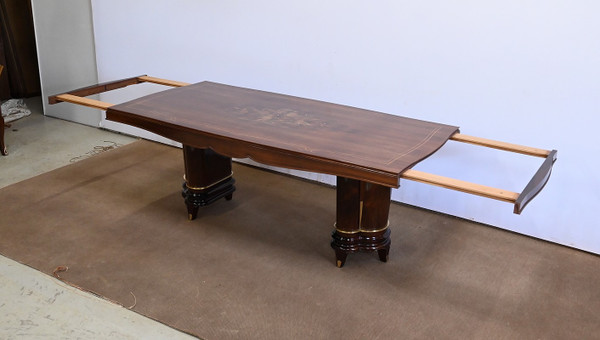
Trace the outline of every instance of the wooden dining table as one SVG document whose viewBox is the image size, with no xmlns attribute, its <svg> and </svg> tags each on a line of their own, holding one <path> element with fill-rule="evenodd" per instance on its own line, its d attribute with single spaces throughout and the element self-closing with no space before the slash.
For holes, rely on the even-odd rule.
<svg viewBox="0 0 600 340">
<path fill-rule="evenodd" d="M 145 75 L 91 86 L 48 97 L 50 103 L 69 102 L 106 110 L 106 119 L 144 129 L 181 143 L 185 168 L 182 192 L 190 220 L 196 219 L 200 208 L 223 198 L 232 200 L 236 183 L 232 171 L 232 158 L 243 159 L 248 158 L 266 165 L 336 175 L 336 219 L 333 230 L 331 245 L 335 252 L 337 266 L 342 268 L 349 253 L 376 251 L 381 261 L 387 262 L 391 243 L 389 213 L 392 188 L 399 188 L 401 179 L 418 181 L 512 203 L 515 213 L 520 213 L 527 203 L 540 192 L 548 180 L 557 152 L 496 141 L 461 134 L 458 127 L 304 98 L 206 81 L 192 84 L 151 77 Z M 413 170 L 413 166 L 437 151 L 449 140 L 468 143 L 544 158 L 539 169 L 522 192 L 518 193 Z M 174 87 L 169 89 L 115 105 L 85 97 L 103 92 L 143 82 L 150 82 Z"/>
</svg>

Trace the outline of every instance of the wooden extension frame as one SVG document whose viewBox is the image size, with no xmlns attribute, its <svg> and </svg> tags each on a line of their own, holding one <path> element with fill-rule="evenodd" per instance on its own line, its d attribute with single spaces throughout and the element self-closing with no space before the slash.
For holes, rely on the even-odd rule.
<svg viewBox="0 0 600 340">
<path fill-rule="evenodd" d="M 412 169 L 408 169 L 402 173 L 401 178 L 420 182 L 507 202 L 514 204 L 514 213 L 519 214 L 525 207 L 543 188 L 549 179 L 553 164 L 557 158 L 557 151 L 541 149 L 498 141 L 456 133 L 450 139 L 454 141 L 472 144 L 538 157 L 546 159 L 521 193 L 514 192 L 428 173 Z M 50 104 L 68 102 L 103 110 L 107 110 L 112 104 L 84 97 L 87 96 L 146 82 L 175 87 L 182 87 L 190 84 L 188 83 L 169 80 L 142 75 L 135 77 L 95 85 L 48 97 Z"/>
</svg>

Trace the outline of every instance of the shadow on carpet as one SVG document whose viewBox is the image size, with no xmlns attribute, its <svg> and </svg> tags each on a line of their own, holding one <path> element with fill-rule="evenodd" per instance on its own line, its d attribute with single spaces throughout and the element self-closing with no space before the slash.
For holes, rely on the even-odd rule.
<svg viewBox="0 0 600 340">
<path fill-rule="evenodd" d="M 200 210 L 198 219 L 190 222 L 180 192 L 183 170 L 182 154 L 179 149 L 145 141 L 138 141 L 0 190 L 3 213 L 0 224 L 0 253 L 51 275 L 60 265 L 70 269 L 59 274 L 66 281 L 128 307 L 135 304 L 132 310 L 205 339 L 279 339 L 504 338 L 591 338 L 600 333 L 600 259 L 596 256 L 470 222 L 396 204 L 391 207 L 392 246 L 388 263 L 380 263 L 376 254 L 351 254 L 344 268 L 336 269 L 334 253 L 329 244 L 335 216 L 335 189 L 246 166 L 234 164 L 237 190 L 232 201 L 221 200 Z"/>
</svg>

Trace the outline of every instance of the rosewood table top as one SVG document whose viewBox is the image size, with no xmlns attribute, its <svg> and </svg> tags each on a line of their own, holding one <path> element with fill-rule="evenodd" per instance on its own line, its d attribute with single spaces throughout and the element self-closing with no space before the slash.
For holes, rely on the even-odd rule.
<svg viewBox="0 0 600 340">
<path fill-rule="evenodd" d="M 195 84 L 174 88 L 108 107 L 107 119 L 140 127 L 195 147 L 209 147 L 222 154 L 237 158 L 251 158 L 262 163 L 342 176 L 397 188 L 402 173 L 437 150 L 454 134 L 458 132 L 457 127 L 398 116 L 336 104 L 210 82 L 202 82 Z"/>
</svg>

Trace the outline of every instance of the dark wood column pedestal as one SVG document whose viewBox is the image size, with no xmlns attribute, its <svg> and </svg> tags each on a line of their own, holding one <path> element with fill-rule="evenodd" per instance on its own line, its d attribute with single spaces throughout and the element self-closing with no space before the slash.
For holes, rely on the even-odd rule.
<svg viewBox="0 0 600 340">
<path fill-rule="evenodd" d="M 335 229 L 331 245 L 336 255 L 336 265 L 341 268 L 345 264 L 348 253 L 377 251 L 381 261 L 386 262 L 388 258 L 390 246 L 389 213 L 391 194 L 391 188 L 384 186 L 337 176 L 337 205 Z"/>
<path fill-rule="evenodd" d="M 197 216 L 199 207 L 208 205 L 223 197 L 227 200 L 231 200 L 235 189 L 232 169 L 231 158 L 220 155 L 210 149 L 200 149 L 184 145 L 183 149 L 185 168 L 185 173 L 182 193 L 187 207 L 189 220 L 194 220 Z"/>
</svg>

